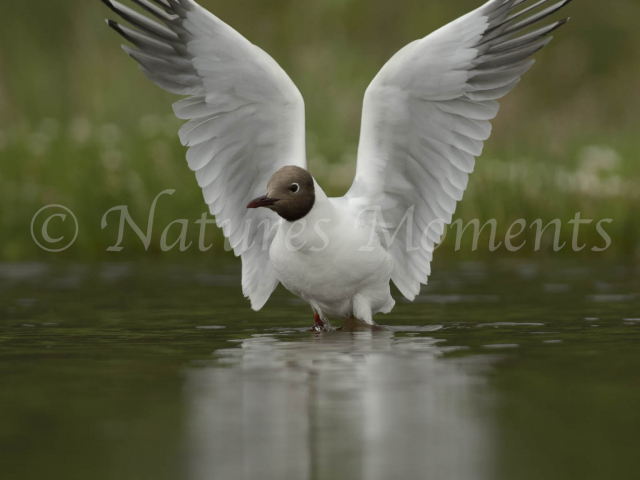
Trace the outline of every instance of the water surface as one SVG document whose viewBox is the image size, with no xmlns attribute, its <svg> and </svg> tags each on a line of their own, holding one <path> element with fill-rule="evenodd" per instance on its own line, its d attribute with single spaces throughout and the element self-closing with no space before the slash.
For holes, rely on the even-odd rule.
<svg viewBox="0 0 640 480">
<path fill-rule="evenodd" d="M 384 332 L 314 334 L 304 330 L 314 322 L 309 308 L 280 289 L 262 312 L 252 312 L 240 292 L 237 264 L 216 268 L 122 263 L 93 266 L 30 264 L 0 265 L 0 464 L 5 479 L 132 479 L 368 479 L 637 479 L 640 420 L 640 269 L 629 265 L 607 265 L 591 268 L 567 264 L 541 266 L 527 263 L 464 264 L 440 268 L 414 304 L 400 301 L 392 314 L 376 318 L 389 328 Z"/>
</svg>

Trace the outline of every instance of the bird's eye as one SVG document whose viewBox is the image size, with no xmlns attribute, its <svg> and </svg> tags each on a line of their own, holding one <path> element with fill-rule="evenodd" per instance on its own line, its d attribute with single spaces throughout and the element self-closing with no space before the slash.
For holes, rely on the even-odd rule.
<svg viewBox="0 0 640 480">
<path fill-rule="evenodd" d="M 297 193 L 300 189 L 300 188 L 299 184 L 295 183 L 293 183 L 289 188 L 292 193 Z"/>
</svg>

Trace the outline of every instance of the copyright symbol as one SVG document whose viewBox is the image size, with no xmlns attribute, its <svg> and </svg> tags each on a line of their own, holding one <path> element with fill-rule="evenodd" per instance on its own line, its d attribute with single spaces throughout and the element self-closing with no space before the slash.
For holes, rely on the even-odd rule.
<svg viewBox="0 0 640 480">
<path fill-rule="evenodd" d="M 60 205 L 47 205 L 36 212 L 31 222 L 31 234 L 34 241 L 40 248 L 46 251 L 54 253 L 61 252 L 67 249 L 73 245 L 77 238 L 79 229 L 79 225 L 76 217 L 71 210 L 64 206 Z M 40 237 L 46 244 L 51 245 L 58 244 L 64 241 L 65 237 L 61 236 L 57 238 L 53 238 L 49 233 L 50 223 L 55 219 L 56 223 L 65 222 L 69 213 L 74 223 L 74 234 L 73 239 L 64 246 L 60 248 L 49 248 L 39 241 L 34 228 L 37 218 L 46 210 L 55 209 L 62 210 L 68 213 L 54 213 L 45 218 L 40 231 Z"/>
</svg>

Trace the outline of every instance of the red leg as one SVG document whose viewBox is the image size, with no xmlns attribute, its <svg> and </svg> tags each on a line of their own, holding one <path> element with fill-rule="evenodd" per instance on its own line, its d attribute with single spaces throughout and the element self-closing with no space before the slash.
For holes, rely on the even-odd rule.
<svg viewBox="0 0 640 480">
<path fill-rule="evenodd" d="M 311 329 L 311 331 L 313 331 L 320 332 L 325 330 L 325 325 L 319 314 L 314 312 L 315 316 L 315 321 L 314 325 Z"/>
</svg>

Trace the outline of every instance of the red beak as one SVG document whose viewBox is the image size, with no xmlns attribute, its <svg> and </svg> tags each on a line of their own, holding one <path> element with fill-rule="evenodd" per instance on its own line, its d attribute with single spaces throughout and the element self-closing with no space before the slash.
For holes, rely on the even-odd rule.
<svg viewBox="0 0 640 480">
<path fill-rule="evenodd" d="M 271 198 L 265 195 L 252 200 L 247 206 L 248 209 L 253 209 L 263 207 L 268 207 L 273 205 L 279 200 Z"/>
</svg>

